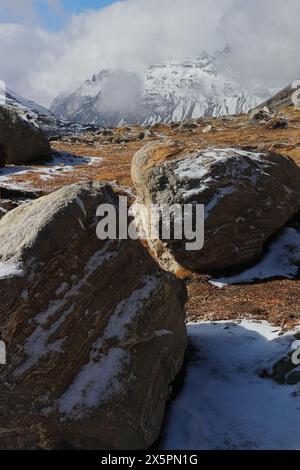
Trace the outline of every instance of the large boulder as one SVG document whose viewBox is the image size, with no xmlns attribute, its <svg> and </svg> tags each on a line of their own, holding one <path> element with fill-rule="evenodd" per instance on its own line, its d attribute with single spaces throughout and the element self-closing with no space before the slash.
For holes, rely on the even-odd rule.
<svg viewBox="0 0 300 470">
<path fill-rule="evenodd" d="M 6 153 L 4 145 L 0 143 L 0 168 L 4 166 L 5 166 L 7 158 L 6 155 Z"/>
<path fill-rule="evenodd" d="M 42 159 L 49 158 L 51 153 L 50 146 L 48 140 L 39 127 L 19 116 L 14 110 L 2 107 L 0 107 L 0 149 L 5 157 L 5 162 L 9 164 L 22 164 L 31 163 Z M 3 159 L 1 157 L 1 152 L 0 155 L 0 166 Z"/>
<path fill-rule="evenodd" d="M 265 242 L 285 224 L 300 208 L 300 170 L 290 158 L 272 153 L 260 153 L 253 151 L 228 148 L 214 148 L 202 150 L 194 146 L 169 141 L 158 143 L 150 143 L 135 154 L 132 165 L 132 177 L 137 189 L 140 201 L 144 204 L 149 214 L 152 204 L 205 204 L 205 241 L 203 250 L 193 251 L 186 251 L 186 240 L 149 240 L 150 246 L 165 267 L 170 270 L 176 271 L 180 266 L 200 272 L 212 272 L 222 270 L 250 262 L 262 253 Z"/>
<path fill-rule="evenodd" d="M 96 208 L 103 203 L 117 207 L 118 199 L 111 186 L 103 183 L 89 183 L 70 186 L 17 208 L 5 215 L 0 222 L 0 291 L 1 301 L 0 338 L 5 341 L 7 349 L 7 365 L 0 368 L 0 425 L 1 429 L 0 449 L 56 448 L 66 444 L 85 449 L 143 449 L 151 445 L 159 434 L 171 385 L 182 365 L 187 341 L 184 317 L 186 290 L 183 282 L 161 270 L 139 241 L 127 240 L 99 240 L 96 235 Z"/>
</svg>

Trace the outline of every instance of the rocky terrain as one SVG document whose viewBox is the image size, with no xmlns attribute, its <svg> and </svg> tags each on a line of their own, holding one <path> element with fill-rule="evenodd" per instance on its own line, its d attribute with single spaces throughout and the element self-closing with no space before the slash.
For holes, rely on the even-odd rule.
<svg viewBox="0 0 300 470">
<path fill-rule="evenodd" d="M 258 152 L 275 152 L 293 159 L 296 164 L 300 166 L 300 123 L 299 112 L 292 107 L 280 109 L 279 118 L 287 121 L 288 126 L 284 128 L 269 128 L 268 123 L 271 119 L 253 119 L 248 115 L 218 118 L 203 118 L 179 124 L 157 125 L 147 128 L 136 126 L 127 126 L 116 129 L 105 129 L 73 136 L 68 136 L 58 141 L 52 141 L 53 160 L 44 164 L 21 167 L 8 166 L 0 171 L 0 185 L 2 213 L 25 200 L 31 199 L 34 195 L 47 194 L 64 186 L 78 182 L 103 181 L 113 182 L 116 187 L 123 186 L 136 193 L 131 177 L 131 165 L 133 156 L 149 142 L 162 142 L 176 139 L 185 145 L 196 144 L 199 150 L 213 147 L 222 148 L 237 148 L 246 150 L 253 149 Z M 207 319 L 214 320 L 235 318 L 241 314 L 250 318 L 268 319 L 280 325 L 295 324 L 299 316 L 300 305 L 299 296 L 299 283 L 293 279 L 274 279 L 256 283 L 228 285 L 221 289 L 209 283 L 209 276 L 186 272 L 183 268 L 182 273 L 188 280 L 189 299 L 187 306 L 188 319 Z M 8 194 L 8 190 L 18 191 L 16 196 Z M 291 222 L 292 226 L 298 225 L 296 219 Z M 201 312 L 198 307 L 201 298 Z"/>
<path fill-rule="evenodd" d="M 39 126 L 49 138 L 61 137 L 65 135 L 80 133 L 94 127 L 79 125 L 65 118 L 59 117 L 46 108 L 30 100 L 28 100 L 20 96 L 10 89 L 6 89 L 3 93 L 2 100 L 5 104 L 5 107 L 14 110 L 23 119 L 36 126 Z"/>
<path fill-rule="evenodd" d="M 5 164 L 15 164 L 17 165 L 49 159 L 51 151 L 48 140 L 39 127 L 34 123 L 23 118 L 14 110 L 10 108 L 0 108 L 0 140 L 2 148 L 1 163 L 4 167 Z"/>
<path fill-rule="evenodd" d="M 12 359 L 3 373 L 1 389 L 5 407 L 10 407 L 11 414 L 2 425 L 2 448 L 55 448 L 64 442 L 82 448 L 144 448 L 154 443 L 160 431 L 171 384 L 181 368 L 187 343 L 184 318 L 191 322 L 205 322 L 206 335 L 189 325 L 190 344 L 187 357 L 192 361 L 213 349 L 216 353 L 212 361 L 216 364 L 224 356 L 217 338 L 229 343 L 232 334 L 235 352 L 228 347 L 225 352 L 232 361 L 230 373 L 243 373 L 249 357 L 240 355 L 240 340 L 261 345 L 251 357 L 260 367 L 249 370 L 245 384 L 294 383 L 293 397 L 299 396 L 297 367 L 290 367 L 290 347 L 297 336 L 300 314 L 299 268 L 300 264 L 300 112 L 293 106 L 275 108 L 262 106 L 250 113 L 233 116 L 207 117 L 147 126 L 127 125 L 116 128 L 99 128 L 50 140 L 51 158 L 19 164 L 6 164 L 0 171 L 0 287 L 3 307 L 0 335 L 12 348 Z M 146 241 L 95 242 L 95 211 L 100 202 L 116 203 L 118 194 L 126 194 L 130 201 L 154 202 L 205 203 L 206 232 L 203 252 L 186 253 L 182 244 L 162 239 L 154 245 Z M 171 408 L 162 436 L 160 446 L 180 448 L 187 434 L 180 431 L 188 420 L 181 402 L 182 394 Z M 223 370 L 212 364 L 213 373 L 207 371 L 197 359 L 197 366 L 214 391 Z M 240 440 L 238 431 L 230 440 L 232 448 L 246 448 L 249 443 L 263 448 L 263 441 Z M 192 396 L 190 413 L 200 424 L 198 399 Z M 192 384 L 189 393 L 199 380 L 191 369 L 186 380 Z M 216 441 L 207 431 L 208 448 L 214 448 Z M 275 386 L 270 385 L 261 404 L 262 408 Z M 284 437 L 278 437 L 267 445 L 279 442 L 285 449 Z M 128 422 L 128 416 L 132 417 L 125 435 L 119 432 Z M 258 358 L 259 352 L 269 350 L 268 357 Z M 290 395 L 285 402 L 294 410 Z M 203 406 L 210 402 L 208 396 L 203 396 Z M 104 379 L 97 383 L 99 369 Z M 222 447 L 230 446 L 224 439 Z M 291 98 L 292 86 L 287 93 Z"/>
<path fill-rule="evenodd" d="M 1 246 L 0 251 L 1 337 L 9 346 L 10 362 L 1 371 L 2 416 L 5 411 L 7 427 L 1 422 L 2 431 L 0 445 L 1 449 L 46 447 L 51 448 L 63 441 L 80 448 L 142 449 L 152 444 L 159 434 L 170 387 L 182 366 L 186 344 L 186 334 L 183 309 L 186 296 L 184 283 L 159 268 L 139 241 L 100 241 L 96 235 L 96 209 L 100 204 L 109 203 L 118 206 L 118 198 L 111 186 L 104 183 L 84 183 L 69 186 L 9 212 L 0 222 Z M 131 269 L 129 274 L 126 268 L 130 263 Z"/>
<path fill-rule="evenodd" d="M 147 206 L 148 220 L 151 220 L 151 209 L 154 204 L 177 204 L 181 207 L 190 204 L 200 204 L 204 205 L 205 241 L 198 249 L 189 250 L 185 247 L 188 240 L 185 236 L 180 241 L 170 237 L 156 241 L 153 248 L 158 259 L 167 258 L 168 262 L 165 268 L 176 271 L 176 264 L 196 272 L 210 273 L 241 266 L 256 260 L 262 254 L 265 243 L 300 210 L 300 170 L 292 160 L 279 154 L 232 148 L 209 148 L 205 150 L 199 150 L 196 144 L 183 145 L 173 140 L 162 143 L 152 143 L 144 147 L 134 156 L 132 166 L 132 177 L 140 199 Z"/>
</svg>

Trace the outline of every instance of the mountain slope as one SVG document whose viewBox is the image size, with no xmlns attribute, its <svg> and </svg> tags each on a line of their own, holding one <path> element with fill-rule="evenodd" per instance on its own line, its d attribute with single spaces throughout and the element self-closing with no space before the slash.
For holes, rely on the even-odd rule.
<svg viewBox="0 0 300 470">
<path fill-rule="evenodd" d="M 130 124 L 139 123 L 145 125 L 150 125 L 174 121 L 179 122 L 187 119 L 208 116 L 218 117 L 222 115 L 237 114 L 246 112 L 271 96 L 271 91 L 259 89 L 247 89 L 241 86 L 230 74 L 226 75 L 222 72 L 220 54 L 213 56 L 204 53 L 202 56 L 192 59 L 165 61 L 152 66 L 146 71 L 145 76 L 139 79 L 132 74 L 130 88 L 126 82 L 124 74 L 120 73 L 120 80 L 116 79 L 117 71 L 103 70 L 91 80 L 87 80 L 69 96 L 56 99 L 51 107 L 52 111 L 80 123 L 90 123 L 107 126 L 117 126 L 124 123 Z M 131 101 L 117 109 L 112 102 L 114 94 L 119 96 L 119 102 L 123 102 L 122 90 L 124 95 L 129 95 Z M 135 87 L 136 95 L 132 94 Z"/>
<path fill-rule="evenodd" d="M 300 107 L 300 80 L 297 80 L 282 90 L 277 93 L 269 99 L 260 104 L 256 109 L 261 109 L 265 107 L 269 107 L 270 109 L 275 111 L 279 109 L 294 105 L 298 108 Z"/>
<path fill-rule="evenodd" d="M 22 118 L 41 128 L 50 138 L 60 136 L 71 134 L 83 131 L 87 129 L 80 124 L 71 122 L 65 118 L 57 117 L 54 113 L 32 101 L 24 98 L 9 89 L 6 89 L 4 99 L 1 100 L 2 106 L 15 109 Z"/>
</svg>

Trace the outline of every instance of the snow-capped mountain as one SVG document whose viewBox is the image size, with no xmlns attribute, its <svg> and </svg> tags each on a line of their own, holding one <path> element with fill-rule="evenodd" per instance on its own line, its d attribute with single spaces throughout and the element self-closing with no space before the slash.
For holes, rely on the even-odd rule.
<svg viewBox="0 0 300 470">
<path fill-rule="evenodd" d="M 30 100 L 26 99 L 9 89 L 7 89 L 2 91 L 1 102 L 1 106 L 7 107 L 15 109 L 22 118 L 39 127 L 51 138 L 81 132 L 86 129 L 81 124 L 70 122 L 67 118 L 59 117 L 49 110 Z"/>
<path fill-rule="evenodd" d="M 163 122 L 178 121 L 206 116 L 217 116 L 232 114 L 237 114 L 247 112 L 272 95 L 270 90 L 245 88 L 229 74 L 225 74 L 221 65 L 223 56 L 229 52 L 224 52 L 212 56 L 205 54 L 194 59 L 164 61 L 150 67 L 136 85 L 140 90 L 131 102 L 132 106 L 124 106 L 124 109 L 110 109 L 106 94 L 110 89 L 112 97 L 115 93 L 120 95 L 124 87 L 124 95 L 128 94 L 128 83 L 124 84 L 123 77 L 116 81 L 116 71 L 106 69 L 85 82 L 69 96 L 56 98 L 51 108 L 52 111 L 80 123 L 89 123 L 107 126 L 117 126 L 123 123 L 149 125 Z M 129 96 L 133 90 L 129 87 Z"/>
</svg>

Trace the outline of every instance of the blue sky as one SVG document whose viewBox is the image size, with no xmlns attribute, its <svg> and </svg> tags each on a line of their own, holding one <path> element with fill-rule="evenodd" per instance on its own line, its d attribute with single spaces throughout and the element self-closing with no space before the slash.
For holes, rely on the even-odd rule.
<svg viewBox="0 0 300 470">
<path fill-rule="evenodd" d="M 66 10 L 67 10 L 71 12 L 78 13 L 87 9 L 98 9 L 108 5 L 112 3 L 117 0 L 83 0 L 85 1 L 79 0 L 62 0 L 61 2 Z"/>
<path fill-rule="evenodd" d="M 11 22 L 26 23 L 37 22 L 46 29 L 52 31 L 56 31 L 64 27 L 70 15 L 82 13 L 87 10 L 98 10 L 118 1 L 116 0 L 33 0 L 15 0 L 11 1 L 5 0 L 0 0 L 0 23 Z"/>
<path fill-rule="evenodd" d="M 63 27 L 69 15 L 73 14 L 77 14 L 87 10 L 96 9 L 100 9 L 105 7 L 115 2 L 117 0 L 59 0 L 65 13 L 61 14 L 50 10 L 47 4 L 44 0 L 39 0 L 37 3 L 37 8 L 44 27 L 49 30 L 58 30 Z"/>
</svg>

